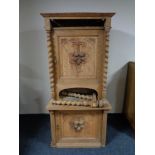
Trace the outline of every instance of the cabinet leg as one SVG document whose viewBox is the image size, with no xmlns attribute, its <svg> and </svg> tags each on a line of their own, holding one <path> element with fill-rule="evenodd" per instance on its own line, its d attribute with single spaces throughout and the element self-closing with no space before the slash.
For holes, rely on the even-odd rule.
<svg viewBox="0 0 155 155">
<path fill-rule="evenodd" d="M 55 134 L 55 112 L 54 111 L 50 111 L 50 117 L 51 129 L 51 133 L 52 137 L 50 138 L 52 138 L 51 142 L 51 146 L 53 146 L 54 147 L 56 143 Z"/>
<path fill-rule="evenodd" d="M 103 112 L 103 116 L 102 120 L 103 118 L 102 123 L 103 123 L 102 126 L 102 138 L 101 136 L 102 140 L 101 139 L 102 142 L 102 146 L 105 146 L 106 144 L 106 136 L 107 122 L 107 113 L 105 112 Z"/>
</svg>

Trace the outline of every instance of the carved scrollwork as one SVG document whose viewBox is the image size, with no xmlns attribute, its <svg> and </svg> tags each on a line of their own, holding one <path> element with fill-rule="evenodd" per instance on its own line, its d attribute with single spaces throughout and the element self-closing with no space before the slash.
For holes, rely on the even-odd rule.
<svg viewBox="0 0 155 155">
<path fill-rule="evenodd" d="M 71 54 L 70 62 L 73 64 L 77 65 L 78 66 L 85 63 L 86 61 L 86 54 L 85 53 L 80 51 L 81 52 L 75 52 Z"/>
<path fill-rule="evenodd" d="M 77 39 L 73 38 L 75 39 L 70 39 L 70 41 L 72 44 L 72 46 L 74 50 L 73 52 L 69 53 L 69 56 L 70 64 L 74 65 L 76 68 L 77 72 L 80 72 L 81 70 L 81 65 L 86 63 L 88 55 L 87 53 L 83 51 L 83 48 L 81 52 L 81 48 L 87 47 L 86 46 L 86 42 L 84 41 L 79 41 L 79 39 Z"/>
<path fill-rule="evenodd" d="M 81 48 L 79 47 L 85 47 L 86 45 L 86 43 L 84 42 L 82 42 L 78 40 L 73 39 L 75 40 L 72 40 L 72 45 L 74 48 L 74 52 L 70 53 L 69 57 L 70 55 L 70 63 L 76 66 L 78 68 L 76 68 L 78 72 L 80 72 L 80 68 L 79 68 L 81 65 L 86 63 L 87 55 L 85 52 L 81 51 Z"/>
</svg>

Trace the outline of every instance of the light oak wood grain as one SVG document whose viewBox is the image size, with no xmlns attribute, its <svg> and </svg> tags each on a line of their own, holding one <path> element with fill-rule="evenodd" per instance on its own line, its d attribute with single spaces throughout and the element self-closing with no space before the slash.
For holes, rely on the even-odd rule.
<svg viewBox="0 0 155 155">
<path fill-rule="evenodd" d="M 109 45 L 109 34 L 111 27 L 111 18 L 115 13 L 89 13 L 40 13 L 44 18 L 45 25 L 44 27 L 47 34 L 48 61 L 49 67 L 49 73 L 51 92 L 51 99 L 47 106 L 48 111 L 49 109 L 51 124 L 51 133 L 52 135 L 51 146 L 56 147 L 98 147 L 105 146 L 106 142 L 107 114 L 112 108 L 106 97 L 107 97 L 107 77 Z M 65 105 L 59 105 L 55 103 L 62 103 L 60 94 L 65 90 L 70 90 L 70 88 L 80 89 L 81 88 L 93 90 L 96 98 L 93 98 L 94 106 L 87 107 L 84 103 L 81 107 L 79 100 L 74 106 L 69 103 Z M 71 25 L 69 28 L 69 26 L 59 25 L 58 27 L 53 24 L 56 20 L 73 20 L 99 20 L 104 25 L 96 26 L 89 26 L 91 25 L 82 26 L 76 25 L 75 27 Z M 81 97 L 80 92 L 79 92 L 78 96 Z"/>
<path fill-rule="evenodd" d="M 53 135 L 54 141 L 56 145 L 53 146 L 58 147 L 94 147 L 105 146 L 106 134 L 106 125 L 107 113 L 103 112 L 102 110 L 96 111 L 97 110 L 85 111 L 78 111 L 72 110 L 74 111 L 55 111 L 55 120 L 57 121 L 51 122 L 57 125 L 55 129 L 53 128 L 55 134 Z M 80 119 L 84 120 L 84 128 L 79 131 L 76 131 L 72 126 L 72 122 Z M 103 122 L 101 123 L 98 122 Z"/>
</svg>

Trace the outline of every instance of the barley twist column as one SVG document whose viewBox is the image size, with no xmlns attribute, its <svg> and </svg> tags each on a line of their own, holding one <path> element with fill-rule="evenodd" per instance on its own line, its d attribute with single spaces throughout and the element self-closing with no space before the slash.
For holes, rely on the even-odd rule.
<svg viewBox="0 0 155 155">
<path fill-rule="evenodd" d="M 54 100 L 55 96 L 55 95 L 54 80 L 54 59 L 53 61 L 54 57 L 54 56 L 52 48 L 52 42 L 51 35 L 51 31 L 47 30 L 46 29 L 47 37 L 47 41 L 48 53 L 48 57 L 49 71 L 50 84 L 51 92 L 51 96 Z"/>
<path fill-rule="evenodd" d="M 110 27 L 105 27 L 105 56 L 104 61 L 103 76 L 103 88 L 102 97 L 105 98 L 107 97 L 107 76 L 108 64 L 108 60 L 109 54 L 108 56 L 109 52 L 109 37 Z"/>
</svg>

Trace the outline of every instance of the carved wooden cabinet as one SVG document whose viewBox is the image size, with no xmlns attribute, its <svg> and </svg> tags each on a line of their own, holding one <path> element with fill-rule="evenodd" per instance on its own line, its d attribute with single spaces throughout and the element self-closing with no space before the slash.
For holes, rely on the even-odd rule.
<svg viewBox="0 0 155 155">
<path fill-rule="evenodd" d="M 96 147 L 105 146 L 106 136 L 107 112 L 112 108 L 106 97 L 106 89 L 107 73 L 108 57 L 109 37 L 109 33 L 111 26 L 111 18 L 115 13 L 41 13 L 45 21 L 45 28 L 47 35 L 48 54 L 49 64 L 49 70 L 51 89 L 51 98 L 47 107 L 49 111 L 51 120 L 51 134 L 52 136 L 51 145 L 57 147 Z"/>
</svg>

